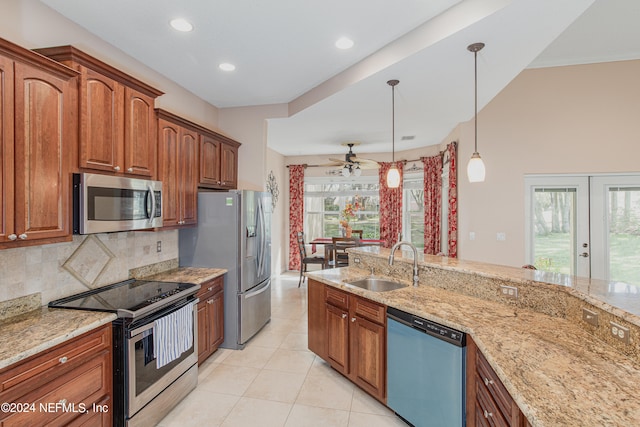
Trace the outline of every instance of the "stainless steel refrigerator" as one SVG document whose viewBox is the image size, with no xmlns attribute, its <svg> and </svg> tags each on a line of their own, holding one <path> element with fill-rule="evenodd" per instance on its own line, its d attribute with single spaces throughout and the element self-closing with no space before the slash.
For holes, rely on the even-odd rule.
<svg viewBox="0 0 640 427">
<path fill-rule="evenodd" d="M 223 268 L 228 270 L 224 284 L 224 340 L 220 347 L 240 350 L 271 318 L 271 283 L 270 279 L 271 249 L 271 197 L 270 193 L 242 190 L 225 192 L 199 192 L 198 197 L 198 223 L 196 227 L 181 229 L 179 233 L 179 262 L 181 266 Z"/>
</svg>

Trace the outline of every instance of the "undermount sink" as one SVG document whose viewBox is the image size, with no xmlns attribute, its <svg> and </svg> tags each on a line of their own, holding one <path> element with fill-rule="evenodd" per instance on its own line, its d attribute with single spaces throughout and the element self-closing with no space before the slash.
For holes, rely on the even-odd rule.
<svg viewBox="0 0 640 427">
<path fill-rule="evenodd" d="M 347 285 L 358 287 L 364 289 L 375 292 L 385 292 L 407 287 L 408 285 L 401 283 L 381 278 L 369 277 L 368 278 L 357 280 L 352 282 L 348 282 Z"/>
</svg>

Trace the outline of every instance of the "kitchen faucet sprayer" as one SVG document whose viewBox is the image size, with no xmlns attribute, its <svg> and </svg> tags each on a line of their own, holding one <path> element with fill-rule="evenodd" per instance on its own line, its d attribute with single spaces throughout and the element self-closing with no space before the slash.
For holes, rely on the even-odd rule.
<svg viewBox="0 0 640 427">
<path fill-rule="evenodd" d="M 394 256 L 395 252 L 399 247 L 403 245 L 407 245 L 412 248 L 414 257 L 413 276 L 413 286 L 416 287 L 418 286 L 419 277 L 418 275 L 417 254 L 417 250 L 415 246 L 411 242 L 405 241 L 400 241 L 393 245 L 390 252 L 389 261 L 389 265 L 392 266 L 394 261 Z"/>
</svg>

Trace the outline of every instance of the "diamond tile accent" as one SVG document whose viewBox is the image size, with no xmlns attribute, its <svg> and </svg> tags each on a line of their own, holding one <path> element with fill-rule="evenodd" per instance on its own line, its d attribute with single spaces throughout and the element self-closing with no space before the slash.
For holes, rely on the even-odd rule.
<svg viewBox="0 0 640 427">
<path fill-rule="evenodd" d="M 90 289 L 93 289 L 98 280 L 109 264 L 115 257 L 116 257 L 95 235 L 89 235 L 80 245 L 63 265 L 62 267 L 77 279 Z"/>
</svg>

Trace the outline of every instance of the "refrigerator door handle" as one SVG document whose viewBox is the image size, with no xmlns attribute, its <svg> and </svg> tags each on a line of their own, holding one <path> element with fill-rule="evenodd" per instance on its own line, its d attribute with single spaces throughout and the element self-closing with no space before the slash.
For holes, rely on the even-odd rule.
<svg viewBox="0 0 640 427">
<path fill-rule="evenodd" d="M 257 290 L 246 294 L 244 295 L 244 299 L 248 299 L 256 296 L 263 293 L 268 290 L 269 290 L 270 286 L 270 279 L 264 286 Z"/>
<path fill-rule="evenodd" d="M 259 244 L 258 265 L 258 276 L 261 277 L 264 271 L 265 252 L 265 246 L 266 240 L 265 235 L 265 217 L 263 208 L 262 203 L 262 199 L 258 199 L 257 209 L 259 233 L 260 240 Z"/>
</svg>

